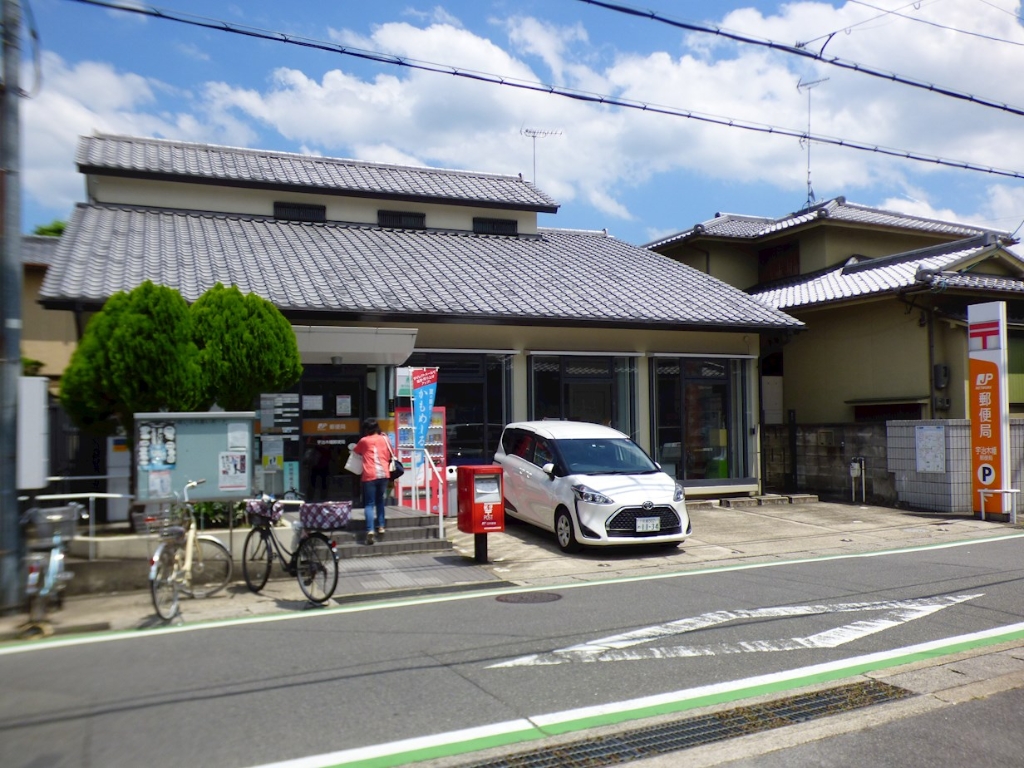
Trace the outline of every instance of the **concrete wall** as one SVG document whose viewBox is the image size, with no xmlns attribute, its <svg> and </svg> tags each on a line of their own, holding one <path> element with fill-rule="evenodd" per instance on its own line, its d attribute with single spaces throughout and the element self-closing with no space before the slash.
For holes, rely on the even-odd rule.
<svg viewBox="0 0 1024 768">
<path fill-rule="evenodd" d="M 857 455 L 866 458 L 864 489 L 868 503 L 906 506 L 910 508 L 968 515 L 973 513 L 970 441 L 970 421 L 963 419 L 893 421 L 875 424 L 838 424 L 796 425 L 796 486 L 787 485 L 792 473 L 789 425 L 763 426 L 763 451 L 765 459 L 764 485 L 767 492 L 809 492 L 828 498 L 852 499 L 849 465 Z M 941 472 L 919 472 L 916 431 L 918 426 L 944 426 L 945 463 Z M 1010 419 L 1011 487 L 1019 489 L 1024 478 L 1024 419 Z M 856 483 L 856 500 L 862 500 L 860 479 Z M 1019 499 L 1019 508 L 1024 509 L 1024 499 Z"/>
<path fill-rule="evenodd" d="M 857 456 L 865 459 L 864 493 L 869 504 L 894 505 L 897 501 L 896 489 L 886 463 L 886 433 L 884 424 L 836 424 L 796 425 L 796 484 L 791 488 L 787 483 L 792 473 L 789 425 L 767 425 L 762 428 L 765 463 L 764 485 L 767 492 L 800 492 L 815 493 L 822 497 L 852 500 L 850 465 Z M 856 500 L 862 499 L 862 485 L 859 477 L 856 481 Z"/>
</svg>

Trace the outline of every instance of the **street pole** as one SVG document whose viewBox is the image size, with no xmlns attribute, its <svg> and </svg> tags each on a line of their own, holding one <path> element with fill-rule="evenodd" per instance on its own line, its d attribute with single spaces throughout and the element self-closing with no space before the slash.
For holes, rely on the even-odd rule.
<svg viewBox="0 0 1024 768">
<path fill-rule="evenodd" d="M 20 36 L 21 15 L 20 0 L 3 0 L 2 24 L 3 76 L 0 106 L 0 226 L 0 249 L 2 255 L 0 274 L 0 313 L 3 323 L 0 347 L 0 498 L 0 613 L 9 613 L 18 609 L 21 587 L 19 575 L 20 531 L 16 484 L 17 408 L 18 377 L 21 371 L 21 314 L 22 268 L 20 255 L 21 237 L 20 150 L 19 110 L 20 90 Z"/>
</svg>

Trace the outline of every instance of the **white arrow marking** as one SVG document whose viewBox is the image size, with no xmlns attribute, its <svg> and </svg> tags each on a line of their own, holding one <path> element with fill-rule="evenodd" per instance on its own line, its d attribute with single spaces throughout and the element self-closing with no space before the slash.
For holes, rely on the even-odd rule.
<svg viewBox="0 0 1024 768">
<path fill-rule="evenodd" d="M 944 608 L 983 596 L 974 594 L 894 601 L 852 603 L 829 605 L 784 606 L 771 608 L 718 611 L 636 630 L 541 654 L 533 654 L 492 665 L 488 668 L 599 662 L 708 656 L 741 653 L 768 652 L 835 647 L 934 613 Z M 660 638 L 684 634 L 738 620 L 787 618 L 879 610 L 884 614 L 872 620 L 862 620 L 804 637 L 696 646 L 680 645 L 676 646 L 637 648 L 633 647 Z"/>
</svg>

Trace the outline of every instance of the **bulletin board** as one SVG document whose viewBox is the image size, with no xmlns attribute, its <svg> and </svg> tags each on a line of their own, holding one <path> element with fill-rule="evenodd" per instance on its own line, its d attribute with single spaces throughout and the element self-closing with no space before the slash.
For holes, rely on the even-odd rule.
<svg viewBox="0 0 1024 768">
<path fill-rule="evenodd" d="M 240 412 L 165 413 L 135 413 L 133 458 L 136 469 L 135 499 L 140 502 L 170 500 L 181 494 L 185 485 L 192 480 L 206 480 L 203 484 L 190 490 L 189 501 L 217 501 L 242 499 L 252 495 L 254 432 L 255 411 Z"/>
</svg>

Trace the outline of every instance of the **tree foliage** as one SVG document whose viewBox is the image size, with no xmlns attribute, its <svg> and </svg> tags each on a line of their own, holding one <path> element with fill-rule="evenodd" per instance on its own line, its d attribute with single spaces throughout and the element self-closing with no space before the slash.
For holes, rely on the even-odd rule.
<svg viewBox="0 0 1024 768">
<path fill-rule="evenodd" d="M 254 294 L 244 294 L 235 286 L 226 288 L 218 282 L 192 305 L 194 339 L 200 351 L 200 361 L 206 380 L 206 406 L 216 403 L 226 410 L 247 410 L 253 407 L 255 398 L 262 392 L 279 392 L 291 386 L 301 377 L 302 369 L 295 335 L 289 323 L 272 303 Z"/>
<path fill-rule="evenodd" d="M 188 305 L 176 290 L 147 281 L 128 293 L 120 292 L 112 296 L 91 320 L 62 378 L 61 401 L 68 413 L 79 426 L 96 431 L 111 431 L 115 421 L 122 425 L 128 435 L 132 435 L 133 413 L 159 410 L 190 411 L 201 405 L 206 390 L 199 360 L 199 351 L 193 340 L 192 319 Z"/>
<path fill-rule="evenodd" d="M 66 222 L 56 219 L 49 224 L 36 226 L 33 232 L 34 235 L 57 237 L 62 236 L 66 227 Z"/>
<path fill-rule="evenodd" d="M 128 293 L 120 292 L 112 296 L 90 322 L 62 378 L 61 401 L 67 413 L 81 427 L 95 433 L 111 433 L 119 423 L 130 437 L 133 433 L 133 413 L 140 412 L 205 410 L 215 403 L 227 410 L 250 410 L 258 393 L 286 390 L 300 378 L 302 370 L 296 339 L 289 323 L 271 303 L 253 294 L 243 295 L 237 287 L 226 288 L 219 283 L 202 295 L 191 308 L 176 290 L 147 281 Z"/>
</svg>

